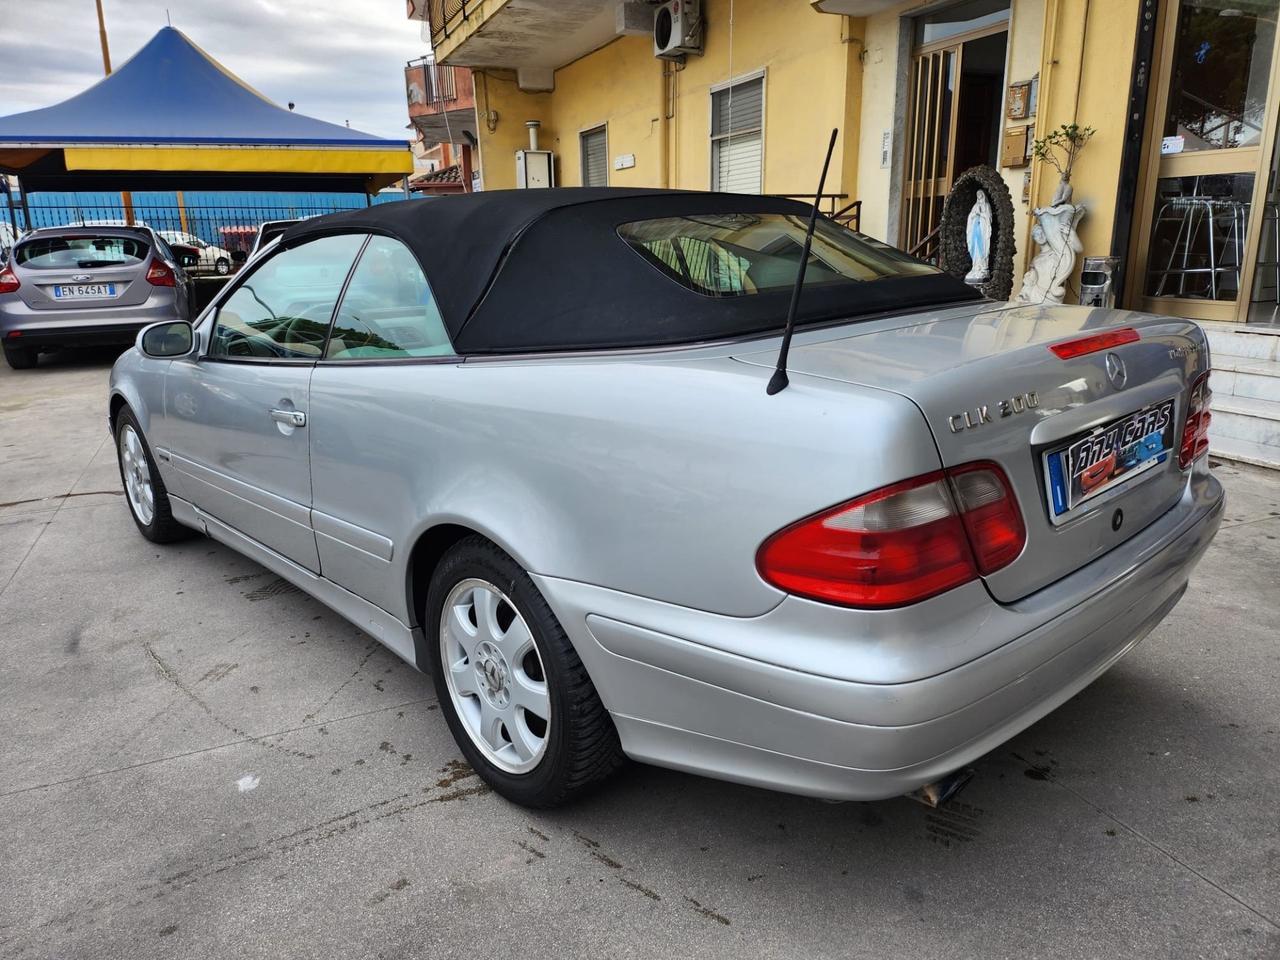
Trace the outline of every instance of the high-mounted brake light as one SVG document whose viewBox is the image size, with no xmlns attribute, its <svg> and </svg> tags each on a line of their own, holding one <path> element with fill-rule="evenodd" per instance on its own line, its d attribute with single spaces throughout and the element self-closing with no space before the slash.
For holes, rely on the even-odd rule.
<svg viewBox="0 0 1280 960">
<path fill-rule="evenodd" d="M 164 262 L 158 259 L 153 261 L 146 274 L 146 280 L 153 285 L 157 286 L 172 287 L 176 286 L 176 277 L 173 270 Z"/>
<path fill-rule="evenodd" d="M 1002 568 L 1015 559 L 1025 545 L 1025 527 L 1003 471 L 993 463 L 975 463 L 886 486 L 788 526 L 767 539 L 757 553 L 757 567 L 762 577 L 777 588 L 812 599 L 859 608 L 887 608 L 915 603 Z"/>
<path fill-rule="evenodd" d="M 21 285 L 18 278 L 13 270 L 11 265 L 7 265 L 2 269 L 0 269 L 0 293 L 12 293 L 19 289 Z"/>
<path fill-rule="evenodd" d="M 1139 332 L 1133 328 L 1122 328 L 1097 334 L 1050 344 L 1049 349 L 1061 359 L 1070 359 L 1141 340 Z"/>
<path fill-rule="evenodd" d="M 1189 391 L 1188 411 L 1179 449 L 1179 466 L 1183 469 L 1189 468 L 1194 461 L 1208 452 L 1209 444 L 1208 432 L 1211 420 L 1210 403 L 1212 392 L 1209 385 L 1209 371 L 1205 371 L 1193 383 Z"/>
</svg>

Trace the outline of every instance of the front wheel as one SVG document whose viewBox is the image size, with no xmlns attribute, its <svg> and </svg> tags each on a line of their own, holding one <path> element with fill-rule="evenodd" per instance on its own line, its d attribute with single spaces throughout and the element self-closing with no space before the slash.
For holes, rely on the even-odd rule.
<svg viewBox="0 0 1280 960">
<path fill-rule="evenodd" d="M 120 474 L 125 490 L 125 498 L 136 525 L 143 536 L 152 542 L 161 543 L 173 542 L 193 535 L 193 531 L 179 523 L 173 518 L 166 489 L 141 430 L 131 411 L 126 408 L 119 413 L 116 426 L 116 442 Z"/>
<path fill-rule="evenodd" d="M 218 258 L 215 263 L 215 271 L 217 275 L 224 276 L 230 273 L 230 262 L 225 258 Z"/>
<path fill-rule="evenodd" d="M 472 767 L 495 790 L 513 802 L 532 807 L 552 807 L 568 802 L 610 776 L 624 760 L 614 725 L 564 631 L 528 575 L 496 545 L 477 536 L 462 540 L 444 556 L 431 581 L 423 623 L 428 630 L 435 688 L 453 736 Z"/>
</svg>

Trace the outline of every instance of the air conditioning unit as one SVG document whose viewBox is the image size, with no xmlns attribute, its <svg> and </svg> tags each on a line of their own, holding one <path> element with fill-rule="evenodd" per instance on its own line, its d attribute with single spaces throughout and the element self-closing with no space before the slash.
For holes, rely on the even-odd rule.
<svg viewBox="0 0 1280 960">
<path fill-rule="evenodd" d="M 655 10 L 653 25 L 654 55 L 659 58 L 679 60 L 691 53 L 702 54 L 703 36 L 700 0 L 665 0 Z"/>
</svg>

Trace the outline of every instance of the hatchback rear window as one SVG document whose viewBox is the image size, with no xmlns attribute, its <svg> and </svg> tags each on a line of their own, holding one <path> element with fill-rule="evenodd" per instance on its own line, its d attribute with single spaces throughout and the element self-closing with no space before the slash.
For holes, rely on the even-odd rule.
<svg viewBox="0 0 1280 960">
<path fill-rule="evenodd" d="M 148 255 L 149 245 L 139 238 L 115 236 L 75 236 L 71 237 L 37 237 L 22 244 L 15 250 L 15 260 L 18 265 L 36 269 L 78 268 L 85 269 L 99 267 L 130 266 L 141 262 Z"/>
<path fill-rule="evenodd" d="M 724 213 L 694 215 L 628 222 L 617 228 L 622 239 L 672 280 L 700 294 L 715 297 L 739 297 L 790 289 L 795 283 L 808 221 L 801 216 L 777 213 Z M 940 271 L 895 249 L 821 218 L 817 223 L 805 276 L 805 286 L 880 280 L 888 278 L 936 274 Z"/>
</svg>

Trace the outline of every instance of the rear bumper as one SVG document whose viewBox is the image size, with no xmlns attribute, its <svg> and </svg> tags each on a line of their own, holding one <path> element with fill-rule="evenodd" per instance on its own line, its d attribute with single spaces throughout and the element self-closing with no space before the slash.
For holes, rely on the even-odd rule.
<svg viewBox="0 0 1280 960">
<path fill-rule="evenodd" d="M 131 344 L 140 329 L 152 323 L 185 318 L 175 296 L 165 287 L 166 293 L 155 295 L 138 305 L 72 310 L 34 310 L 12 297 L 0 299 L 0 342 L 7 346 L 45 349 L 60 346 Z"/>
<path fill-rule="evenodd" d="M 48 349 L 67 346 L 91 346 L 132 344 L 141 328 L 155 321 L 147 320 L 142 322 L 77 326 L 71 325 L 52 328 L 21 329 L 16 336 L 4 335 L 3 344 L 12 348 Z"/>
<path fill-rule="evenodd" d="M 954 668 L 903 683 L 849 681 L 847 667 L 829 654 L 784 666 L 724 649 L 731 618 L 701 614 L 581 584 L 544 577 L 535 578 L 573 640 L 615 721 L 625 750 L 637 759 L 744 783 L 833 799 L 879 799 L 910 791 L 977 759 L 1074 696 L 1140 642 L 1179 601 L 1192 570 L 1220 525 L 1224 503 L 1221 485 L 1201 467 L 1178 505 L 1136 537 L 1058 583 L 1012 606 L 990 604 L 989 630 L 996 632 L 989 652 Z M 764 617 L 736 622 L 767 642 L 757 649 L 795 650 L 817 609 L 836 620 L 849 612 L 789 598 Z M 849 633 L 841 643 L 860 664 L 866 661 L 866 647 L 882 641 Z M 947 623 L 934 627 L 938 643 L 947 643 Z M 899 656 L 902 648 L 883 643 L 886 656 Z"/>
</svg>

